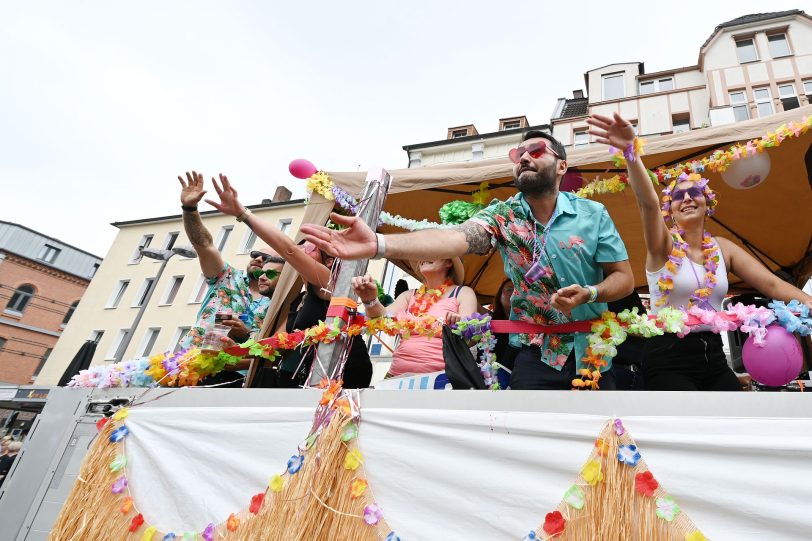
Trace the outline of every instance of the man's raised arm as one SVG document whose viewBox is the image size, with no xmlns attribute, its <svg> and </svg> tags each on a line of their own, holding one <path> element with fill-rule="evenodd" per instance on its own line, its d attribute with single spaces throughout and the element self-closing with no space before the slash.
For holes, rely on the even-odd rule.
<svg viewBox="0 0 812 541">
<path fill-rule="evenodd" d="M 485 254 L 491 247 L 491 236 L 481 225 L 468 221 L 452 228 L 425 229 L 408 233 L 388 235 L 377 234 L 360 219 L 356 217 L 347 217 L 336 214 L 331 214 L 332 221 L 347 228 L 338 231 L 312 224 L 303 224 L 300 229 L 308 240 L 331 255 L 348 260 L 381 257 L 406 260 L 428 260 L 443 259 L 466 255 L 470 253 Z"/>
</svg>

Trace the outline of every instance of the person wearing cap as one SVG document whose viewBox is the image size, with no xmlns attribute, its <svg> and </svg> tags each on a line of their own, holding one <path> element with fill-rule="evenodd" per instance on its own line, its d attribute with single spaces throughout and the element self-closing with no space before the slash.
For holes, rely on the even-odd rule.
<svg viewBox="0 0 812 541">
<path fill-rule="evenodd" d="M 330 218 L 344 229 L 336 231 L 314 224 L 303 224 L 299 230 L 312 242 L 332 255 L 346 259 L 385 258 L 405 260 L 434 260 L 472 254 L 486 254 L 493 246 L 500 251 L 506 276 L 514 283 L 510 319 L 548 326 L 543 333 L 511 335 L 511 344 L 518 348 L 510 383 L 511 389 L 570 389 L 577 370 L 585 367 L 590 320 L 598 318 L 607 307 L 606 302 L 623 298 L 633 291 L 634 279 L 625 246 L 605 207 L 599 203 L 558 190 L 567 169 L 567 152 L 558 140 L 545 132 L 534 130 L 524 133 L 520 147 L 510 150 L 514 181 L 519 193 L 503 201 L 495 200 L 464 223 L 450 228 L 428 229 L 393 235 L 376 234 L 362 219 L 334 214 Z M 616 388 L 610 360 L 601 369 L 600 390 L 610 390 Z"/>
<path fill-rule="evenodd" d="M 476 312 L 478 304 L 474 291 L 469 287 L 460 285 L 464 282 L 464 267 L 459 257 L 451 259 L 442 259 L 422 261 L 418 263 L 419 274 L 423 276 L 423 284 L 418 290 L 408 290 L 402 293 L 386 308 L 379 302 L 377 286 L 374 279 L 369 274 L 351 279 L 353 287 L 365 307 L 367 317 L 378 317 L 406 312 L 416 317 L 433 316 L 447 324 L 452 324 Z M 445 369 L 442 336 L 432 337 L 415 336 L 400 341 L 393 354 L 393 362 L 386 377 L 404 376 L 410 374 L 441 371 Z"/>
<path fill-rule="evenodd" d="M 277 253 L 267 246 L 261 246 L 250 253 L 250 259 L 245 269 L 238 269 L 226 262 L 215 245 L 211 234 L 203 224 L 197 206 L 205 194 L 203 175 L 193 171 L 186 173 L 186 180 L 178 176 L 182 188 L 180 197 L 182 205 L 184 229 L 197 254 L 201 269 L 209 287 L 197 316 L 197 321 L 180 343 L 181 348 L 197 347 L 201 344 L 207 328 L 216 323 L 230 327 L 229 337 L 236 342 L 243 342 L 259 331 L 263 323 L 278 276 L 285 262 Z M 259 279 L 262 275 L 268 278 L 263 285 L 264 292 L 260 290 Z"/>
</svg>

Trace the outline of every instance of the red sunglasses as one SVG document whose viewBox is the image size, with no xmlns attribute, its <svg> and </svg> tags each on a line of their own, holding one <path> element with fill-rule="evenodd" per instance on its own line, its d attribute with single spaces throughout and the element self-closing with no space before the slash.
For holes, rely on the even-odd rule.
<svg viewBox="0 0 812 541">
<path fill-rule="evenodd" d="M 515 164 L 520 162 L 525 152 L 529 154 L 533 159 L 537 159 L 543 155 L 548 148 L 554 156 L 560 159 L 560 156 L 553 150 L 549 147 L 545 141 L 541 141 L 531 144 L 526 147 L 522 146 L 517 147 L 510 150 L 508 155 L 511 161 Z"/>
</svg>

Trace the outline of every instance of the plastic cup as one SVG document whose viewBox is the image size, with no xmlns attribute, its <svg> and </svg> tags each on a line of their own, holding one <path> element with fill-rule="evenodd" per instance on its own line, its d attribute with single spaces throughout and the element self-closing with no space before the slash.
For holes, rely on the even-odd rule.
<svg viewBox="0 0 812 541">
<path fill-rule="evenodd" d="M 201 345 L 201 349 L 218 350 L 222 350 L 224 345 L 222 339 L 223 338 L 227 337 L 230 330 L 230 326 L 220 325 L 212 325 L 206 328 L 203 341 Z"/>
</svg>

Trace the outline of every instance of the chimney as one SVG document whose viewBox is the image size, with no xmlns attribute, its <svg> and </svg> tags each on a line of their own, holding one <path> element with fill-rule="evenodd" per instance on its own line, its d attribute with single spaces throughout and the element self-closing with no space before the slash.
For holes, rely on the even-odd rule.
<svg viewBox="0 0 812 541">
<path fill-rule="evenodd" d="M 574 99 L 582 99 L 584 98 L 584 94 L 583 90 L 579 89 L 573 91 L 573 95 Z"/>
<path fill-rule="evenodd" d="M 289 201 L 293 193 L 284 186 L 278 186 L 271 201 L 269 201 L 273 203 Z M 262 202 L 265 203 L 265 201 Z"/>
</svg>

